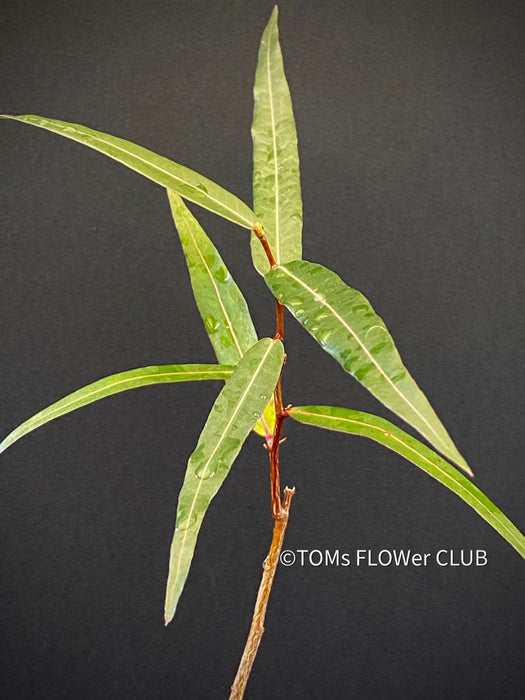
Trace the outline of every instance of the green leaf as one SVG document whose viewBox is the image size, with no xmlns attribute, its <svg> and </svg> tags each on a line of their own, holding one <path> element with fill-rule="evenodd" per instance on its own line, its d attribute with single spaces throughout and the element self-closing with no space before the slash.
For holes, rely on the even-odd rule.
<svg viewBox="0 0 525 700">
<path fill-rule="evenodd" d="M 280 341 L 266 338 L 260 341 L 247 352 L 215 401 L 198 441 L 197 445 L 189 460 L 185 477 L 179 496 L 175 531 L 171 548 L 170 562 L 166 596 L 165 615 L 167 625 L 172 619 L 189 570 L 200 528 L 208 506 L 222 484 L 243 444 L 271 396 L 278 380 L 284 358 L 284 350 Z"/>
<path fill-rule="evenodd" d="M 286 306 L 303 326 L 321 345 L 334 358 L 375 396 L 391 410 L 416 429 L 437 449 L 468 473 L 472 473 L 423 393 L 405 367 L 392 338 L 383 321 L 374 311 L 367 299 L 358 291 L 347 286 L 339 276 L 321 265 L 305 261 L 296 261 L 271 270 L 265 276 L 268 286 L 280 302 Z"/>
<path fill-rule="evenodd" d="M 175 192 L 168 190 L 168 195 L 175 224 L 183 247 L 195 299 L 209 337 L 219 362 L 228 365 L 237 365 L 242 356 L 257 342 L 258 338 L 245 299 L 222 259 L 218 251 L 183 201 Z M 272 400 L 254 429 L 263 436 L 270 436 L 275 422 L 275 410 Z"/>
<path fill-rule="evenodd" d="M 387 421 L 377 416 L 345 408 L 325 406 L 301 406 L 288 409 L 288 415 L 299 422 L 323 428 L 367 437 L 376 441 L 404 457 L 455 493 L 469 505 L 503 537 L 525 558 L 525 537 L 501 511 L 475 486 L 451 465 L 424 444 Z"/>
<path fill-rule="evenodd" d="M 34 115 L 0 115 L 0 118 L 12 119 L 43 128 L 78 142 L 104 154 L 162 186 L 174 190 L 183 197 L 245 228 L 252 229 L 255 222 L 255 215 L 248 206 L 234 195 L 207 178 L 189 169 L 132 142 L 76 124 Z"/>
<path fill-rule="evenodd" d="M 244 297 L 229 272 L 218 251 L 183 201 L 180 196 L 168 189 L 168 195 L 172 213 L 185 255 L 195 299 L 218 361 L 223 364 L 236 365 L 248 349 L 257 342 L 258 338 Z"/>
<path fill-rule="evenodd" d="M 188 364 L 184 365 L 168 365 L 152 366 L 135 369 L 112 375 L 85 386 L 44 409 L 23 423 L 10 433 L 0 444 L 0 453 L 6 449 L 21 437 L 50 421 L 103 398 L 131 389 L 154 384 L 215 379 L 213 380 L 227 379 L 232 375 L 234 368 L 222 365 L 206 364 Z"/>
<path fill-rule="evenodd" d="M 253 190 L 255 214 L 264 226 L 264 232 L 278 264 L 298 259 L 302 257 L 302 204 L 296 130 L 289 88 L 284 74 L 283 61 L 279 43 L 277 19 L 278 12 L 276 6 L 261 39 L 254 88 L 254 112 L 252 129 L 254 161 Z M 269 263 L 259 241 L 252 233 L 252 254 L 255 267 L 263 275 L 269 268 Z"/>
</svg>

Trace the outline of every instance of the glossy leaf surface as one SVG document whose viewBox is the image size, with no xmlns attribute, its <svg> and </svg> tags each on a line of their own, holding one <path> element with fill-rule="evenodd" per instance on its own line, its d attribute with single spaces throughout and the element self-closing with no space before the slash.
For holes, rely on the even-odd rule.
<svg viewBox="0 0 525 700">
<path fill-rule="evenodd" d="M 44 409 L 20 425 L 5 438 L 0 445 L 0 453 L 6 449 L 23 436 L 48 422 L 89 404 L 104 398 L 127 390 L 159 383 L 170 383 L 187 381 L 214 380 L 228 379 L 232 375 L 234 367 L 210 364 L 188 364 L 186 365 L 168 365 L 152 366 L 135 369 L 112 375 L 85 386 Z"/>
<path fill-rule="evenodd" d="M 277 262 L 282 263 L 302 258 L 302 205 L 296 129 L 289 88 L 285 77 L 277 24 L 277 8 L 276 6 L 261 39 L 254 88 L 254 112 L 252 130 L 254 160 L 253 191 L 255 214 L 264 226 L 264 232 Z M 267 258 L 257 238 L 252 233 L 252 255 L 256 269 L 263 274 L 269 269 Z"/>
<path fill-rule="evenodd" d="M 284 357 L 284 350 L 280 341 L 266 338 L 260 341 L 246 353 L 215 401 L 198 441 L 197 445 L 189 460 L 185 477 L 179 496 L 175 531 L 171 548 L 169 572 L 167 587 L 165 613 L 166 625 L 172 619 L 189 570 L 200 528 L 207 509 L 226 477 L 245 440 L 255 425 L 261 413 L 271 397 L 279 377 Z"/>
<path fill-rule="evenodd" d="M 503 537 L 525 558 L 525 537 L 501 511 L 469 480 L 427 446 L 389 422 L 377 416 L 340 407 L 322 406 L 300 406 L 289 409 L 289 416 L 300 422 L 318 427 L 366 437 L 374 440 L 404 457 L 455 493 L 469 505 Z"/>
<path fill-rule="evenodd" d="M 228 365 L 237 365 L 242 356 L 257 342 L 258 338 L 245 299 L 226 266 L 219 252 L 179 195 L 168 189 L 168 196 L 173 217 L 183 248 L 190 276 L 194 296 L 207 332 L 219 362 Z M 271 434 L 275 421 L 275 412 L 272 400 L 266 410 L 261 424 L 260 420 L 255 428 L 258 433 L 265 436 Z"/>
<path fill-rule="evenodd" d="M 172 191 L 167 191 L 172 213 L 185 255 L 195 299 L 218 361 L 224 364 L 235 365 L 250 347 L 256 343 L 258 339 L 245 299 L 229 272 L 217 249 L 183 201 L 180 196 Z"/>
<path fill-rule="evenodd" d="M 272 270 L 265 275 L 268 286 L 281 303 L 285 305 L 302 325 L 343 368 L 351 374 L 392 411 L 415 428 L 437 449 L 468 473 L 472 473 L 423 393 L 403 364 L 393 340 L 382 319 L 377 315 L 368 301 L 360 292 L 351 288 L 335 273 L 321 265 L 305 261 L 296 261 Z"/>
<path fill-rule="evenodd" d="M 174 190 L 183 197 L 245 228 L 252 229 L 255 222 L 255 215 L 247 205 L 234 195 L 202 175 L 132 142 L 77 124 L 57 120 L 35 115 L 0 115 L 1 118 L 12 119 L 45 129 L 80 143 L 104 154 L 162 186 Z"/>
</svg>

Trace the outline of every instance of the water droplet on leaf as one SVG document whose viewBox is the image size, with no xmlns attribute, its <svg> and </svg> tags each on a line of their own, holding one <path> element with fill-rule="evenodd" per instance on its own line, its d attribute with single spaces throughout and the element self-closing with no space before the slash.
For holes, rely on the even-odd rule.
<svg viewBox="0 0 525 700">
<path fill-rule="evenodd" d="M 206 464 L 196 470 L 195 475 L 198 479 L 205 480 L 209 479 L 214 477 L 216 472 L 214 465 Z"/>
<path fill-rule="evenodd" d="M 230 275 L 228 271 L 224 268 L 219 268 L 215 273 L 214 275 L 216 280 L 221 283 L 225 283 L 230 280 Z"/>
<path fill-rule="evenodd" d="M 220 321 L 216 317 L 211 314 L 207 314 L 204 319 L 205 326 L 208 334 L 212 334 L 218 331 L 220 327 Z"/>
</svg>

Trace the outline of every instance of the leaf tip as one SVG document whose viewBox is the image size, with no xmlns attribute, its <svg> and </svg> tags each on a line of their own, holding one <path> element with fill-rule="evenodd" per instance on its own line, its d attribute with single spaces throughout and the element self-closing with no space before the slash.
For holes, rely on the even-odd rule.
<svg viewBox="0 0 525 700">
<path fill-rule="evenodd" d="M 13 440 L 11 439 L 11 435 L 9 435 L 1 442 L 0 443 L 0 454 L 2 453 L 12 444 Z"/>
<path fill-rule="evenodd" d="M 466 473 L 469 477 L 474 478 L 474 474 L 464 458 L 458 453 L 460 457 L 455 459 L 451 458 L 456 465 L 465 473 Z"/>
<path fill-rule="evenodd" d="M 172 622 L 174 617 L 176 604 L 175 603 L 175 607 L 171 606 L 169 608 L 167 604 L 165 607 L 164 616 L 164 627 L 168 627 L 168 625 Z"/>
<path fill-rule="evenodd" d="M 269 20 L 268 19 L 267 29 L 270 29 L 270 27 L 277 27 L 278 21 L 278 6 L 279 5 L 275 4 L 272 10 Z"/>
</svg>

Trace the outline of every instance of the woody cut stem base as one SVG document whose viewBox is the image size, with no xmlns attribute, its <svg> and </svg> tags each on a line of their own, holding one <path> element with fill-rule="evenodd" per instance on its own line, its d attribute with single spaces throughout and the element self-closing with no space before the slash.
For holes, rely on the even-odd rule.
<svg viewBox="0 0 525 700">
<path fill-rule="evenodd" d="M 274 578 L 278 563 L 288 521 L 290 504 L 296 489 L 285 488 L 280 513 L 274 522 L 273 537 L 268 555 L 263 564 L 263 572 L 254 610 L 251 627 L 235 679 L 231 689 L 229 700 L 242 700 L 246 686 L 264 631 L 264 624 L 267 606 Z"/>
</svg>

